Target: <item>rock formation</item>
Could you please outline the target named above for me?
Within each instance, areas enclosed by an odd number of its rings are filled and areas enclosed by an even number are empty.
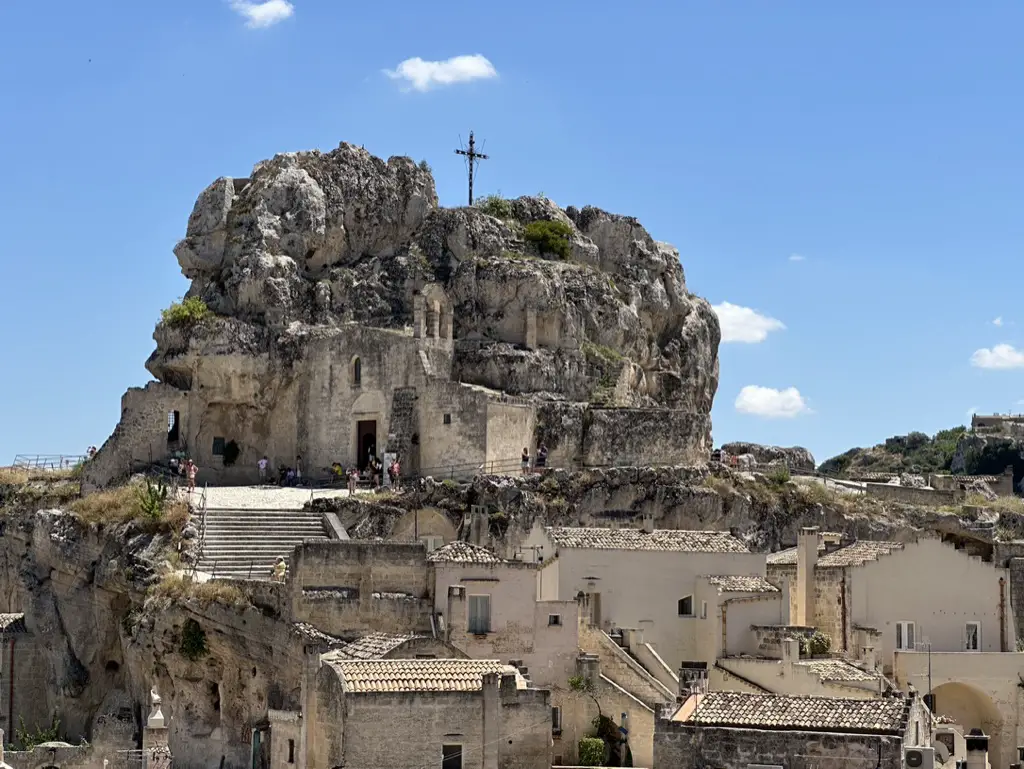
[[[430,172],[407,158],[380,159],[344,143],[336,151],[283,154],[256,165],[248,179],[219,178],[200,194],[176,253],[184,275],[193,281],[186,298],[203,301],[212,317],[167,317],[153,334],[158,346],[145,365],[159,382],[125,395],[121,424],[90,467],[90,484],[104,486],[134,463],[160,461],[171,448],[187,451],[212,481],[242,480],[263,453],[278,467],[302,454],[308,467],[359,463],[386,447],[403,455],[408,470],[517,461],[521,448],[547,443],[555,462],[600,465],[624,461],[668,464],[705,461],[710,448],[710,412],[718,382],[719,323],[707,302],[688,293],[677,250],[652,238],[637,220],[588,207],[562,209],[546,198],[526,197],[488,207],[440,209]],[[239,451],[225,463],[223,446],[232,441]],[[643,437],[625,428],[645,424]]]
[[[792,473],[811,472],[815,471],[815,463],[813,455],[804,447],[791,447],[787,448],[744,442],[735,442],[722,445],[721,450],[731,456],[752,455],[760,466],[776,462],[783,462]]]

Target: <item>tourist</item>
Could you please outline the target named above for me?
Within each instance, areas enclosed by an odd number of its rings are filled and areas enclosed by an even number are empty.
[[[274,581],[281,582],[285,581],[287,570],[287,564],[283,556],[279,556],[272,570]]]
[[[388,468],[388,473],[391,486],[397,490],[400,471],[400,465],[397,456]]]
[[[302,459],[300,455],[296,455],[296,464],[294,469],[295,473],[296,486],[300,484],[302,478],[302,474],[301,469]]]
[[[194,492],[196,477],[198,469],[194,462],[190,459],[188,459],[185,464],[185,468],[188,481],[188,493]]]
[[[343,467],[339,462],[336,461],[331,464],[332,485],[339,484],[345,475]]]
[[[289,487],[296,485],[297,477],[297,473],[293,468],[288,468],[286,473],[285,478],[284,486]]]
[[[528,448],[524,447],[522,452],[521,461],[521,470],[523,475],[527,475],[529,471],[530,465],[530,456]]]
[[[354,466],[348,473],[348,491],[350,496],[354,496],[356,494],[357,484],[359,477],[359,470]]]
[[[267,456],[264,455],[258,462],[259,480],[260,485],[265,485],[267,480],[267,471],[269,462]]]
[[[545,468],[548,454],[548,450],[545,444],[541,444],[537,452],[535,463],[535,468],[538,472],[542,472]]]
[[[382,464],[377,456],[372,456],[371,461],[372,485],[375,489],[380,488]]]

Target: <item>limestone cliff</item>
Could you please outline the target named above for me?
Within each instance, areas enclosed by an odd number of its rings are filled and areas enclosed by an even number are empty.
[[[188,295],[199,297],[223,320],[214,335],[192,350],[197,354],[222,354],[230,349],[245,354],[268,349],[292,323],[330,327],[352,322],[371,327],[400,328],[413,325],[414,293],[428,284],[440,284],[449,297],[454,318],[454,338],[468,343],[456,351],[455,378],[513,393],[555,393],[580,401],[592,400],[597,382],[605,381],[623,403],[671,406],[708,414],[717,388],[719,325],[707,302],[688,293],[677,250],[653,239],[636,220],[590,208],[563,210],[547,199],[525,197],[509,202],[502,219],[479,208],[439,209],[431,173],[405,157],[384,161],[349,143],[333,151],[283,154],[256,165],[249,179],[218,178],[198,198],[183,241],[174,249],[184,274],[193,281]],[[160,380],[174,379],[171,359],[185,352],[179,340],[157,334],[158,348],[148,366]],[[557,222],[570,248],[559,257],[531,235],[531,223]],[[528,310],[537,311],[537,343],[526,349],[522,322]]]

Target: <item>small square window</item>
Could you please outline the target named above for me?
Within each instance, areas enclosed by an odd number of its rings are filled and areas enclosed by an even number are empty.
[[[561,614],[550,614],[548,620],[548,626],[562,626],[561,618]]]
[[[212,454],[215,456],[223,456],[225,449],[225,439],[222,437],[215,437],[213,440]]]
[[[451,423],[451,414],[446,412],[443,416],[443,424],[448,425],[452,424]]]

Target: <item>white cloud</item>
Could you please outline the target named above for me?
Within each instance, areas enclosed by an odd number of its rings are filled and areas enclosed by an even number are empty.
[[[735,401],[736,410],[743,413],[772,418],[792,418],[804,413],[811,412],[805,400],[798,390],[794,386],[781,390],[753,385],[749,385],[742,388]]]
[[[968,422],[970,422],[975,414],[978,412],[978,407],[972,406],[967,410],[966,417]]]
[[[1004,323],[1003,318],[1000,316],[995,318],[992,322],[992,324],[998,327],[1000,327],[1004,325]]]
[[[732,304],[728,302],[723,302],[712,307],[719,319],[722,333],[722,342],[760,343],[764,341],[770,332],[784,330],[785,326],[781,321],[762,314],[753,309]]]
[[[1024,351],[1016,349],[1011,344],[997,344],[992,348],[982,348],[975,351],[970,360],[972,366],[987,369],[1007,369],[1024,368]]]
[[[231,6],[234,11],[246,19],[246,26],[250,28],[267,28],[294,15],[294,6],[286,0],[267,0],[263,2],[253,2],[246,0],[232,0]]]
[[[481,79],[496,78],[498,74],[492,63],[481,54],[456,56],[444,61],[426,61],[419,57],[407,59],[401,62],[395,70],[384,70],[391,79],[404,80],[408,86],[415,90],[423,92],[435,87]]]
[[[789,257],[789,261],[794,262],[801,262],[806,260],[806,257],[802,255],[793,253]]]

